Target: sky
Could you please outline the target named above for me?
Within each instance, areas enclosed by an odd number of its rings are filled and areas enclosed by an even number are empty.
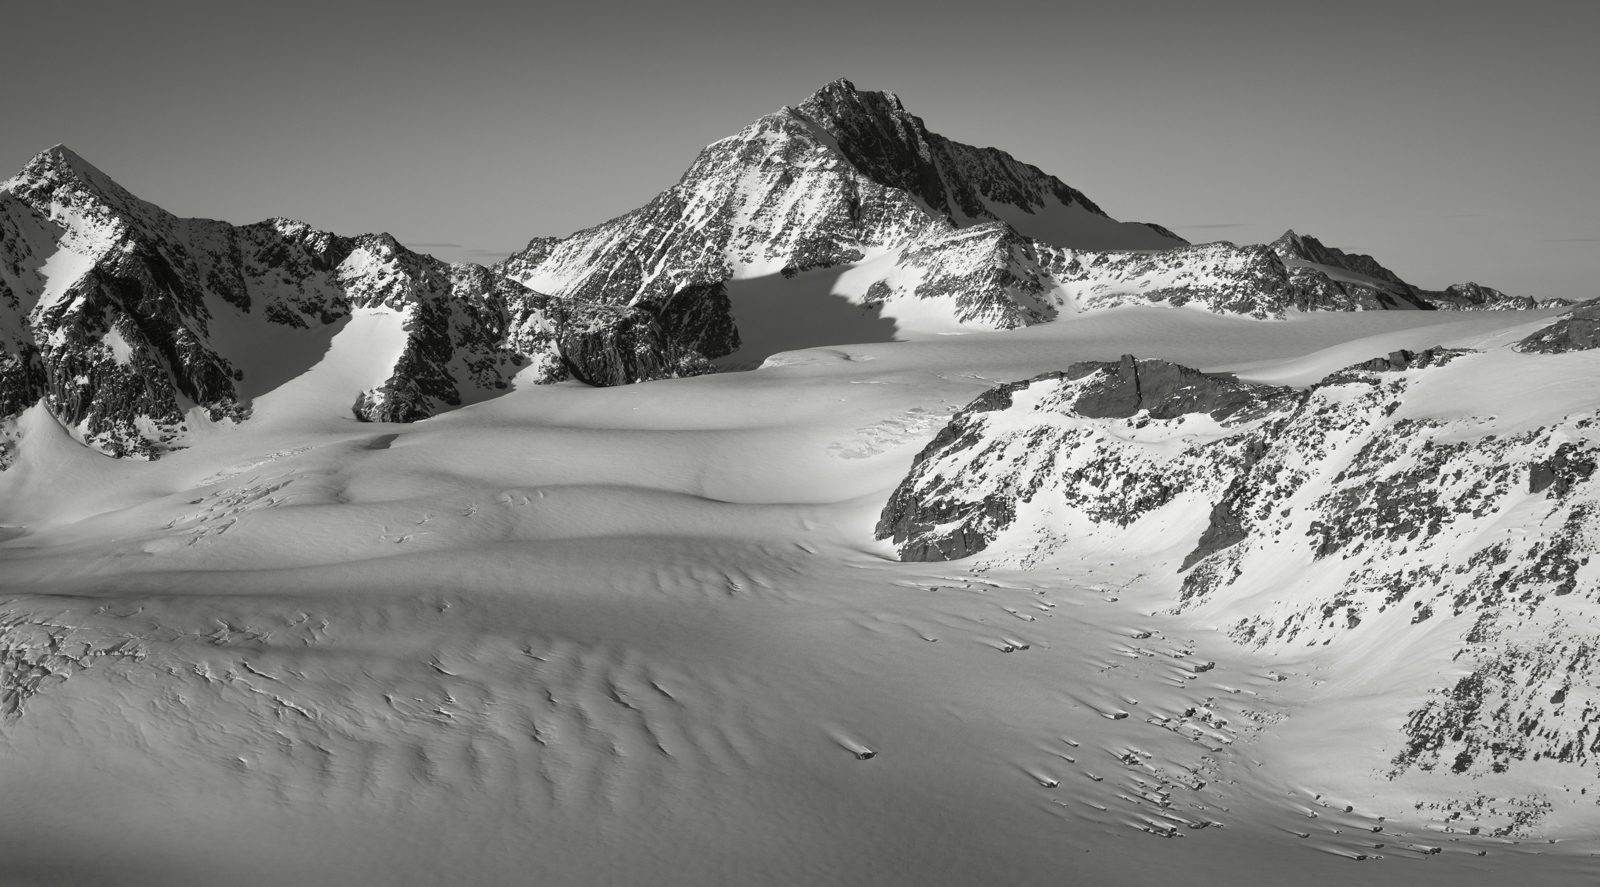
[[[1600,245],[1600,56],[1590,44],[1600,29],[1600,3],[1372,2],[1046,2],[564,3],[193,3],[12,3],[0,16],[0,170],[17,170],[36,152],[63,142],[138,195],[178,214],[246,223],[283,215],[346,234],[386,230],[411,247],[452,260],[494,262],[537,236],[563,235],[631,210],[677,180],[700,148],[842,76],[864,89],[892,90],[934,131],[970,144],[999,147],[1081,189],[1116,219],[1160,222],[1193,241],[1267,242],[1290,227],[1344,249],[1370,253],[1409,281],[1430,288],[1470,279],[1514,294],[1582,298],[1599,295]]]

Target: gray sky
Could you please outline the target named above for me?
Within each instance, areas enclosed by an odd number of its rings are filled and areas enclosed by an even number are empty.
[[[1082,189],[1117,219],[1161,222],[1192,240],[1265,241],[1291,227],[1342,248],[1370,252],[1411,282],[1430,287],[1470,279],[1520,295],[1593,297],[1600,264],[1600,57],[1591,44],[1600,27],[1600,3],[1109,2],[908,2],[863,8],[854,2],[728,3],[358,3],[15,3],[11,4],[0,43],[0,167],[7,175],[44,147],[63,141],[137,194],[177,213],[246,222],[282,214],[346,234],[380,230],[442,258],[493,261],[537,235],[563,235],[634,208],[677,179],[699,148],[841,76],[866,89],[891,89],[934,130],[961,141],[1000,147]]]

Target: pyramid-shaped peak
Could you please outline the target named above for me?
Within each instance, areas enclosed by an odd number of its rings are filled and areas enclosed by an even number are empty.
[[[1308,245],[1315,249],[1325,248],[1324,244],[1314,236],[1300,234],[1291,228],[1269,245],[1274,248],[1283,247],[1294,249],[1303,248]]]
[[[63,144],[57,144],[40,152],[29,161],[18,174],[17,179],[27,178],[38,181],[57,181],[69,177],[80,181],[86,185],[100,187],[108,184],[115,187],[115,183],[102,171]]]
[[[150,218],[165,214],[161,210],[133,195],[98,168],[63,144],[57,144],[35,155],[16,176],[0,185],[0,190],[10,192],[41,211],[52,214],[46,207],[53,204],[80,206],[97,206],[119,214]]]
[[[76,169],[100,172],[95,167],[63,143],[59,143],[41,151],[29,164],[43,164],[55,166],[67,166]]]
[[[1342,256],[1342,251],[1328,247],[1313,236],[1298,234],[1292,228],[1267,246],[1283,258],[1292,258],[1332,264],[1339,264],[1329,258],[1336,254]]]
[[[1291,229],[1267,246],[1282,259],[1295,259],[1352,271],[1405,288],[1410,288],[1401,278],[1369,255],[1346,252],[1338,248],[1328,246],[1313,236],[1300,234]]]

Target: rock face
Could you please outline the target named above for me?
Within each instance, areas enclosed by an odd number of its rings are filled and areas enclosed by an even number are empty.
[[[114,456],[151,452],[182,420],[180,401],[197,405],[214,419],[239,415],[233,366],[206,345],[209,309],[196,283],[206,272],[167,243],[184,236],[173,218],[136,199],[63,148],[43,153],[0,190],[1,305],[0,332],[5,347],[4,402],[9,416],[45,397],[60,420]],[[289,237],[286,247],[308,263],[325,265],[341,249],[337,243]],[[202,227],[198,236],[212,240],[217,232]],[[234,300],[248,295],[231,289]]]
[[[499,266],[510,276],[538,290],[565,297],[620,305],[731,277],[806,270],[860,261],[870,252],[929,244],[956,230],[984,223],[1010,223],[1023,237],[1053,237],[1061,247],[1164,249],[1184,242],[1161,228],[1115,222],[1078,191],[999,150],[968,147],[932,133],[890,93],[861,92],[842,79],[826,86],[797,107],[787,107],[704,149],[678,183],[639,210],[560,240],[540,238]]]
[[[382,310],[399,314],[405,335],[403,348],[386,382],[359,394],[351,411],[363,421],[410,422],[428,418],[441,410],[462,404],[464,395],[504,391],[523,362],[549,348],[549,337],[520,349],[508,338],[513,325],[539,313],[549,300],[475,265],[449,265],[405,249],[387,235],[357,237],[357,249],[340,269],[346,310]]]
[[[1563,315],[1554,323],[1526,337],[1517,344],[1517,350],[1528,353],[1559,353],[1593,349],[1600,346],[1600,303],[1590,302],[1582,304]]]
[[[252,413],[248,384],[237,350],[259,330],[332,328],[364,314],[396,315],[405,340],[383,383],[357,396],[352,413],[369,421],[411,421],[506,390],[513,375],[530,365],[532,381],[558,381],[579,365],[587,376],[607,385],[704,370],[706,361],[738,345],[725,298],[703,288],[687,299],[678,294],[615,316],[557,302],[482,266],[446,263],[407,250],[387,235],[341,237],[281,218],[243,227],[206,219],[180,219],[135,197],[63,146],[41,153],[18,175],[0,186],[0,437],[10,439],[16,416],[42,399],[56,418],[84,443],[111,456],[155,457],[175,443],[191,421],[242,421]],[[607,334],[608,321],[623,327],[612,335],[629,340],[628,353],[590,350],[577,363],[562,359],[559,342]],[[643,335],[634,315],[651,317]]]
[[[1060,281],[1046,269],[1068,250],[1165,250],[1185,242],[1159,226],[1115,222],[1081,192],[997,149],[966,146],[931,132],[891,94],[858,91],[848,81],[836,81],[800,104],[761,118],[738,134],[708,146],[676,185],[633,213],[559,240],[540,238],[499,266],[508,276],[561,297],[612,304],[633,304],[699,283],[857,263],[871,256],[892,255],[889,272],[872,289],[870,300],[951,298],[955,320],[1003,329],[1053,319]]]
[[[557,345],[562,360],[571,377],[594,386],[610,386],[635,381],[696,375],[714,371],[706,355],[717,356],[738,345],[726,289],[720,282],[687,286],[665,298],[627,306],[572,302],[554,302],[550,311],[559,319]]]
[[[1392,768],[1486,773],[1545,758],[1600,767],[1600,741],[1591,719],[1600,702],[1600,666],[1585,615],[1600,599],[1600,516],[1600,413],[1558,411],[1508,426],[1487,418],[1508,406],[1485,403],[1481,416],[1438,418],[1427,412],[1439,393],[1490,376],[1545,384],[1554,372],[1584,379],[1595,366],[1505,349],[1489,353],[1439,349],[1379,357],[1331,375],[1306,390],[1257,387],[1156,361],[1087,364],[990,390],[954,416],[920,455],[884,509],[876,534],[893,542],[904,560],[944,560],[983,555],[982,564],[1026,567],[1057,552],[1077,550],[1139,561],[1149,581],[1171,588],[1177,609],[1202,611],[1241,645],[1286,650],[1331,642],[1378,650],[1430,638],[1460,638],[1454,657],[1469,673],[1441,686],[1407,717]]]
[[[1126,526],[1149,510],[1168,504],[1206,469],[1193,457],[1182,468],[1141,466],[1133,456],[1140,450],[1117,447],[1113,428],[1151,429],[1151,445],[1169,449],[1168,437],[1200,437],[1229,444],[1204,451],[1227,464],[1210,470],[1217,476],[1240,463],[1254,444],[1233,438],[1297,404],[1302,396],[1290,389],[1258,387],[1158,360],[1138,360],[1126,354],[1119,363],[1078,363],[1065,370],[994,388],[957,413],[915,460],[910,473],[891,496],[877,527],[878,538],[893,540],[905,561],[957,560],[983,551],[1043,495],[1058,496],[1092,521]]]

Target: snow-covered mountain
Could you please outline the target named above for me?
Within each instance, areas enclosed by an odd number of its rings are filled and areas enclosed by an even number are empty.
[[[338,394],[358,418],[375,421],[411,421],[501,392],[525,367],[532,382],[577,376],[613,383],[704,370],[706,357],[724,353],[735,335],[714,285],[626,307],[553,300],[478,265],[446,263],[408,250],[386,234],[344,237],[281,218],[243,227],[206,219],[180,219],[134,196],[64,146],[42,153],[0,188],[0,423],[40,401],[82,442],[109,455],[152,457],[179,439],[192,421],[242,421],[251,414],[252,398],[315,366],[342,333],[357,338],[372,384]]]
[[[915,305],[971,328],[1012,328],[1050,320],[1064,313],[1154,301],[1273,319],[1290,310],[1424,309],[1440,307],[1531,307],[1533,303],[1470,284],[1431,294],[1409,285],[1366,256],[1351,256],[1291,232],[1269,247],[1216,243],[1193,247],[1159,224],[1116,223],[1083,193],[998,149],[967,146],[932,132],[891,93],[862,91],[839,79],[800,104],[769,115],[703,150],[681,180],[641,209],[562,239],[538,238],[498,268],[539,292],[624,305],[690,284],[838,267],[859,270],[837,293],[867,306]]]
[[[1473,282],[1451,285],[1441,291],[1427,291],[1408,283],[1368,255],[1346,253],[1339,249],[1326,246],[1314,237],[1289,231],[1268,246],[1283,262],[1291,276],[1301,281],[1301,285],[1341,295],[1352,304],[1367,308],[1413,307],[1443,310],[1525,310],[1571,303],[1562,299],[1537,300],[1530,297],[1511,296]]]
[[[706,148],[678,183],[635,212],[562,239],[542,238],[492,268],[444,262],[407,250],[386,234],[344,237],[281,218],[243,227],[206,219],[181,219],[134,196],[63,146],[43,152],[0,188],[0,438],[15,434],[15,417],[40,401],[76,439],[108,455],[152,457],[182,441],[194,422],[243,422],[257,398],[332,361],[346,368],[319,392],[343,401],[336,410],[369,421],[413,421],[505,391],[514,377],[534,383],[573,378],[602,386],[706,372],[741,343],[726,283],[838,268],[833,292],[907,330],[1013,329],[1100,308],[1158,303],[1270,320],[1293,310],[1525,308],[1535,304],[1472,283],[1426,293],[1364,256],[1353,256],[1291,232],[1270,246],[1189,245],[1160,225],[1116,222],[1080,191],[998,149],[967,146],[933,133],[891,93],[861,91],[842,79]]]
[[[932,133],[890,93],[857,91],[847,80],[830,83],[797,107],[786,107],[703,149],[679,182],[636,211],[561,240],[541,238],[502,264],[508,274],[539,290],[559,295],[626,303],[687,284],[858,262],[870,253],[930,241],[978,223],[1007,222],[1025,236],[1062,246],[1103,249],[1162,249],[1184,242],[1160,227],[1115,222],[1078,191],[1001,151],[965,146]]]
[[[1600,484],[1600,430],[1589,391],[1600,364],[1592,306],[1581,306],[1552,325],[1489,349],[1446,348],[1396,352],[1337,371],[1303,389],[1253,384],[1156,360],[1078,363],[1062,371],[995,387],[958,412],[923,451],[884,509],[876,532],[910,561],[938,561],[983,556],[979,564],[1029,566],[1066,552],[1134,560],[1146,567],[1144,580],[1169,589],[1178,611],[1200,612],[1239,644],[1284,656],[1309,645],[1348,644],[1360,649],[1415,647],[1425,637],[1451,646],[1468,673],[1434,690],[1410,715],[1391,769],[1494,773],[1537,759],[1600,764],[1600,738],[1592,731],[1600,674],[1592,653],[1592,593],[1600,584]]]

